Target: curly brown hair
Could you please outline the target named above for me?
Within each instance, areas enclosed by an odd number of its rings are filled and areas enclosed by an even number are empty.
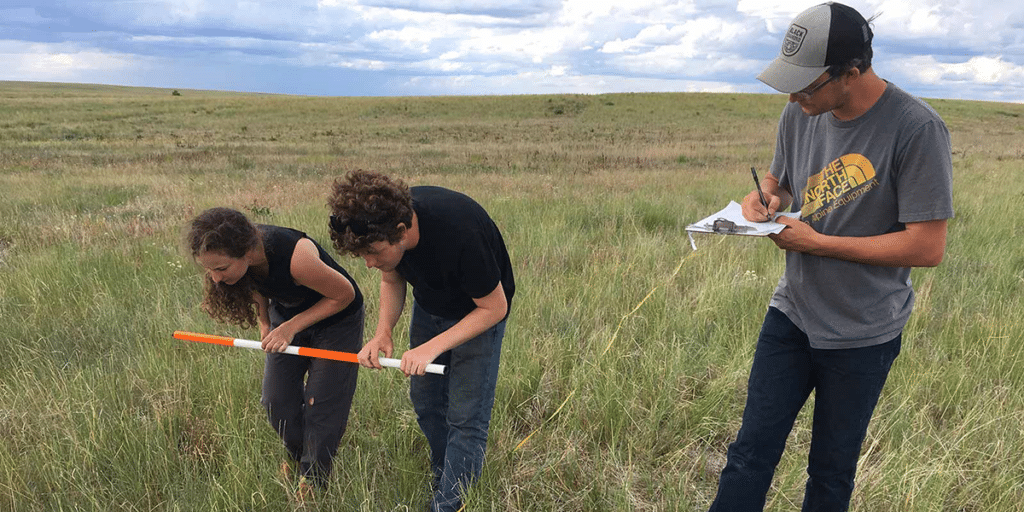
[[[242,258],[248,252],[262,243],[260,231],[242,212],[228,208],[217,207],[202,211],[191,223],[186,242],[194,259],[205,252],[218,252],[232,258]],[[204,274],[204,296],[201,306],[212,318],[220,322],[238,325],[243,328],[249,328],[257,325],[257,305],[252,296],[256,286],[248,272],[242,279],[232,285],[214,282],[208,274]]]
[[[403,223],[406,229],[411,226],[413,215],[413,205],[409,187],[401,179],[394,179],[379,173],[363,170],[355,170],[334,181],[327,203],[331,211],[330,224],[330,236],[337,253],[357,256],[375,242],[384,241],[393,244],[400,240],[404,231],[398,225]]]

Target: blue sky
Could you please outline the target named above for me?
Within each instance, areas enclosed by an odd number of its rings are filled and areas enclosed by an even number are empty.
[[[784,31],[795,14],[821,1],[731,0],[339,0],[4,0],[0,15],[0,80],[63,82],[333,96],[480,95],[690,91],[773,93],[754,78],[778,53]],[[1024,3],[981,0],[849,0],[866,18],[875,15],[875,68],[879,75],[922,97],[1024,102]]]

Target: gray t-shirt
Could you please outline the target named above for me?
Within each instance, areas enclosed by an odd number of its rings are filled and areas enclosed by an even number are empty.
[[[951,146],[949,133],[942,119],[927,104],[889,83],[884,94],[868,112],[851,121],[840,121],[830,113],[812,117],[803,113],[797,103],[789,103],[781,117],[771,172],[794,197],[792,211],[801,211],[801,219],[825,235],[863,237],[901,231],[906,223],[952,218],[953,214]],[[807,335],[813,348],[835,349],[865,347],[891,341],[903,330],[915,301],[908,268],[874,266],[789,251],[786,255],[786,269],[769,304],[786,314]]]

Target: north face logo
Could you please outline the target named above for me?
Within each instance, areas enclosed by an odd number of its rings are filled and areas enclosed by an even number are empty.
[[[782,49],[782,53],[784,56],[791,57],[797,53],[800,49],[807,33],[807,29],[794,24],[790,26],[783,43]]]

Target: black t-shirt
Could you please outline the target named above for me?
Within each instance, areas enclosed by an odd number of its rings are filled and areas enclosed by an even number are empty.
[[[306,310],[322,299],[323,295],[314,290],[296,283],[290,271],[292,257],[297,243],[303,238],[309,238],[305,233],[289,228],[267,225],[257,225],[263,236],[264,249],[269,268],[267,277],[253,276],[258,292],[271,301],[271,307],[277,308],[284,318],[290,318]],[[363,299],[360,289],[348,273],[314,240],[310,239],[316,247],[321,261],[340,273],[352,284],[355,294],[353,301],[344,310],[317,323],[332,323],[348,315],[359,311],[363,303]]]
[[[487,213],[478,203],[464,194],[434,186],[411,187],[413,207],[418,219],[419,239],[416,247],[405,252],[395,271],[412,286],[415,301],[430,314],[450,319],[461,319],[477,307],[473,300],[487,296],[501,281],[510,312],[515,288],[514,278],[510,259],[501,233]]]

